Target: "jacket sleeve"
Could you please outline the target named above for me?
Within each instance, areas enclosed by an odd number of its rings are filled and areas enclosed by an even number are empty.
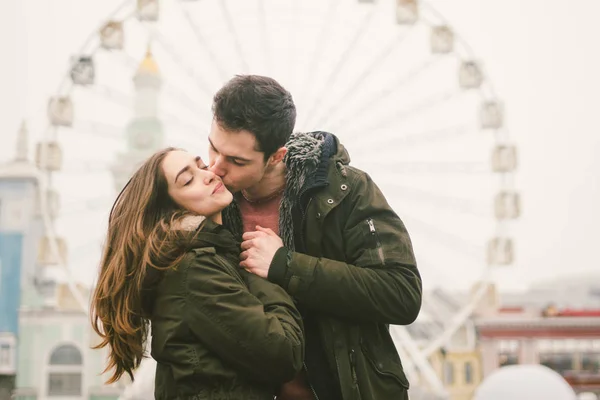
[[[281,288],[263,279],[248,277],[247,285],[234,267],[217,255],[203,254],[197,251],[195,258],[187,270],[186,279],[186,303],[185,318],[194,335],[204,343],[224,361],[252,378],[260,381],[278,384],[291,380],[302,367],[304,346],[301,318],[289,295]]]
[[[391,208],[380,190],[367,174],[360,174],[352,184],[350,192],[334,212],[342,212],[345,223],[339,233],[346,260],[340,261],[315,257],[281,248],[276,254],[271,265],[268,278],[281,286],[300,302],[323,313],[359,322],[374,322],[404,325],[414,322],[419,313],[422,299],[422,285],[408,233],[402,221]],[[325,219],[323,229],[327,230],[331,227]]]

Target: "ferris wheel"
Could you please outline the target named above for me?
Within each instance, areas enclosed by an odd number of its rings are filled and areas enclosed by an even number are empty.
[[[41,200],[49,256],[55,265],[44,279],[64,279],[84,311],[89,307],[75,283],[90,283],[97,270],[110,206],[136,164],[162,146],[173,145],[207,155],[207,134],[211,120],[211,96],[234,74],[251,73],[272,76],[293,94],[298,110],[297,131],[324,130],[335,133],[349,150],[355,165],[371,174],[409,230],[425,285],[458,283],[461,290],[479,284],[472,298],[450,314],[430,313],[439,329],[434,339],[419,346],[404,327],[390,329],[400,353],[433,387],[441,388],[426,360],[465,324],[493,280],[494,269],[514,263],[514,248],[510,228],[520,213],[520,200],[514,181],[518,154],[505,126],[503,105],[496,95],[480,61],[444,17],[423,0],[126,0],[95,29],[73,56],[57,91],[48,101],[48,127],[37,149],[37,163],[43,174]],[[436,307],[425,295],[423,308],[425,313]]]

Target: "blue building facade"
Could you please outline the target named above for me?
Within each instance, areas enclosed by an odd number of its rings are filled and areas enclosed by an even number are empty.
[[[36,250],[42,231],[41,221],[37,212],[38,172],[34,165],[27,160],[27,141],[26,132],[23,126],[17,141],[17,154],[13,160],[0,166],[0,398],[14,391],[18,359],[18,343],[20,320],[20,310],[23,304],[23,289],[28,286],[24,283],[35,276]]]
[[[23,246],[23,233],[0,232],[0,332],[14,335],[18,335],[18,312],[20,303],[21,289],[21,269]]]

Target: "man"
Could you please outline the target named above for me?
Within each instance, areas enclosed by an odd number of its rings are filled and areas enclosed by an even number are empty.
[[[416,318],[421,307],[422,287],[409,236],[402,222],[390,207],[383,195],[367,174],[350,166],[347,152],[334,135],[324,132],[292,133],[295,124],[296,110],[291,94],[271,78],[250,75],[233,77],[213,98],[213,119],[210,135],[210,167],[236,195],[232,204],[224,213],[224,224],[243,240],[240,266],[281,286],[294,297],[303,316],[306,341],[304,370],[292,381],[282,386],[278,400],[369,400],[407,399],[408,382],[388,330],[388,324],[411,324]]]

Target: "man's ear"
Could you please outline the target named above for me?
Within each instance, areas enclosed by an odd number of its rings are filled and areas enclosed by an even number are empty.
[[[269,157],[269,164],[271,165],[275,165],[283,161],[283,159],[285,156],[287,152],[287,148],[285,147],[280,147],[278,150]]]

